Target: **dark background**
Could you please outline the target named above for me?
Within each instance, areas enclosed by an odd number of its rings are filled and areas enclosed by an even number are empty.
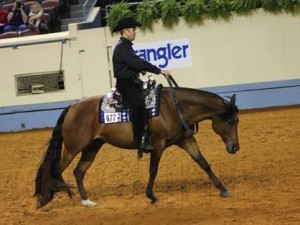
[[[101,24],[102,26],[106,26],[107,25],[106,20],[106,12],[105,7],[108,5],[115,4],[113,3],[125,2],[129,3],[136,2],[142,2],[142,0],[122,0],[124,1],[120,0],[98,0],[96,4],[96,7],[101,7]],[[133,6],[132,8],[134,8]]]

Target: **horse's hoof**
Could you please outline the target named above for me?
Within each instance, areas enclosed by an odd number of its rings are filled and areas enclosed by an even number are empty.
[[[221,197],[225,198],[230,197],[230,193],[226,190],[225,191],[221,191],[220,196],[221,194]]]
[[[88,199],[86,200],[82,200],[81,203],[83,206],[92,207],[96,206],[98,204]]]
[[[158,205],[159,204],[159,200],[157,199],[153,199],[152,201],[151,199],[151,204],[154,205]]]
[[[38,209],[42,207],[43,206],[41,200],[37,200],[36,205],[37,210]]]

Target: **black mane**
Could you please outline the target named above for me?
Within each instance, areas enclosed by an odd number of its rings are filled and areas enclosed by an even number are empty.
[[[224,100],[224,106],[225,110],[221,115],[222,118],[227,119],[231,118],[234,114],[238,113],[238,107],[234,104],[231,103],[231,102]]]

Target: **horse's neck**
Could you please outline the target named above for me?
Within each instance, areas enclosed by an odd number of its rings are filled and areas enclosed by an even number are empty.
[[[208,92],[190,89],[180,88],[175,92],[183,112],[185,118],[188,122],[190,124],[198,123],[204,120],[212,118],[214,114],[221,113],[224,109],[222,102],[222,98],[215,94]]]

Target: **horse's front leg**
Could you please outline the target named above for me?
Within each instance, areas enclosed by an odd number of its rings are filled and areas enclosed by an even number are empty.
[[[155,196],[153,192],[153,188],[155,179],[158,171],[158,168],[162,153],[162,150],[153,150],[151,153],[150,159],[149,178],[148,184],[146,190],[146,196],[150,199],[152,204],[154,204],[158,203],[158,199]]]
[[[187,138],[177,145],[189,153],[189,154],[192,158],[207,174],[211,180],[214,186],[220,190],[220,195],[223,197],[229,197],[230,195],[225,186],[219,180],[211,169],[210,165],[208,164],[206,160],[201,153],[199,149],[196,141],[194,137],[189,137],[191,138]]]

